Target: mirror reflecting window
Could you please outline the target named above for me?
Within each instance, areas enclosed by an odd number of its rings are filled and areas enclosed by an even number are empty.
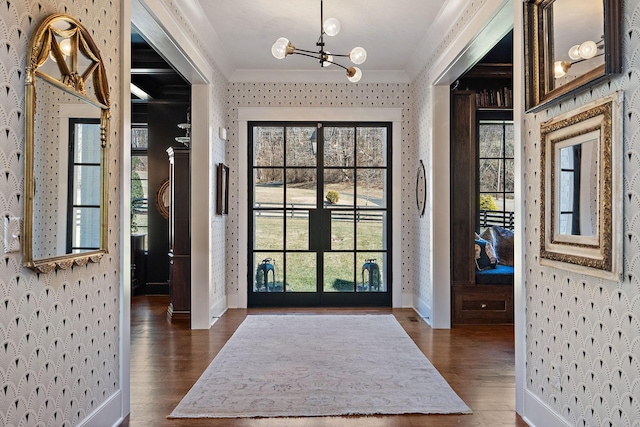
[[[622,91],[553,118],[541,124],[541,213],[540,264],[610,279],[617,280],[622,271],[622,166]]]
[[[598,231],[598,184],[600,177],[598,166],[598,138],[594,131],[584,135],[585,142],[578,142],[564,147],[558,146],[555,157],[558,170],[555,174],[558,178],[558,222],[557,226],[558,234],[565,235],[590,236],[596,236]]]
[[[31,38],[26,72],[25,208],[23,252],[25,265],[41,272],[99,261],[107,250],[107,212],[106,181],[107,141],[109,114],[109,95],[106,76],[100,54],[86,29],[73,18],[65,15],[51,15],[42,22]]]

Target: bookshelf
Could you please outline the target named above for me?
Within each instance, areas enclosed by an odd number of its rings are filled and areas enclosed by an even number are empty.
[[[512,64],[500,63],[479,63],[470,70],[462,77],[459,80],[455,90],[475,91],[475,104],[477,109],[513,109],[512,74]]]

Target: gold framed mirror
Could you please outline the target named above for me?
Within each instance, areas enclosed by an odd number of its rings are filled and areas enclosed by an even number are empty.
[[[23,245],[23,265],[42,273],[98,261],[107,253],[107,224],[108,142],[110,111],[109,90],[105,69],[100,53],[89,32],[74,17],[54,13],[41,22],[30,39],[25,78],[25,185]]]
[[[525,34],[525,49],[526,111],[537,111],[559,102],[583,88],[597,83],[609,75],[621,72],[622,60],[621,51],[622,15],[621,0],[525,0],[524,16]]]
[[[556,117],[541,124],[541,215],[540,264],[547,265],[618,281],[622,271],[622,121],[623,98],[622,91]]]

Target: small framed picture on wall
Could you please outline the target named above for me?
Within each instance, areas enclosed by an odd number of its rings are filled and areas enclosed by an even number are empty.
[[[217,189],[216,212],[219,215],[228,215],[228,200],[229,178],[229,167],[223,164],[224,163],[219,163],[217,167]]]

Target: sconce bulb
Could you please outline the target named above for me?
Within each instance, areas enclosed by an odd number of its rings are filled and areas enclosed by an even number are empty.
[[[340,22],[335,18],[328,18],[323,24],[323,29],[325,33],[329,36],[334,36],[338,34],[340,30]]]
[[[347,70],[347,76],[349,81],[354,83],[358,82],[361,78],[362,76],[362,72],[360,68],[356,67],[349,67]]]
[[[278,59],[282,59],[286,57],[287,53],[287,48],[289,44],[289,40],[284,37],[280,37],[282,38],[277,39],[275,43],[273,45],[271,51],[274,57]]]
[[[568,53],[569,57],[573,60],[578,60],[581,58],[579,50],[580,49],[580,45],[575,45],[571,47]]]
[[[593,58],[596,55],[597,51],[597,46],[595,42],[591,41],[585,41],[580,45],[579,49],[579,53],[582,58],[587,59]]]
[[[353,63],[358,65],[364,63],[367,58],[367,53],[365,49],[361,47],[354,47],[349,54],[349,58]]]
[[[568,62],[564,61],[556,61],[554,64],[554,77],[556,78],[560,78],[566,75],[566,74],[568,70],[571,66],[572,64]]]

